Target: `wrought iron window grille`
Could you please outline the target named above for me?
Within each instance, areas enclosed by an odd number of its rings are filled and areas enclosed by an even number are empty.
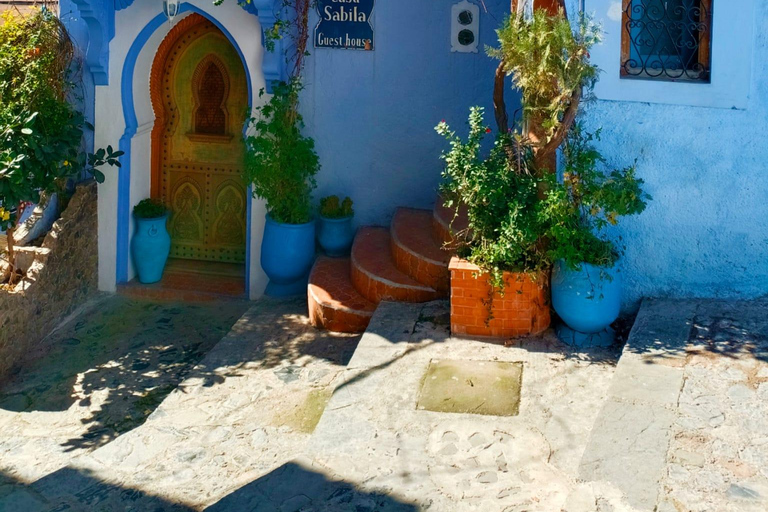
[[[622,33],[621,77],[673,81],[691,81],[703,83],[710,83],[711,57],[712,0],[623,0]]]

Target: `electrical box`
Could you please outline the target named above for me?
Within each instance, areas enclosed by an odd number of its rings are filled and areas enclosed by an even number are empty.
[[[479,44],[480,10],[478,6],[466,0],[452,6],[451,13],[452,20],[451,31],[451,51],[463,53],[478,53]]]

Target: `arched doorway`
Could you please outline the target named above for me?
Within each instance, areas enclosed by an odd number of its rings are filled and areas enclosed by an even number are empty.
[[[199,14],[191,14],[178,22],[162,42],[153,63],[150,82],[150,89],[155,118],[152,134],[152,156],[151,195],[164,201],[171,211],[168,227],[172,240],[170,268],[240,278],[244,287],[247,234],[247,188],[242,178],[243,146],[242,134],[248,108],[248,88],[246,74],[239,54],[224,34],[211,22]]]

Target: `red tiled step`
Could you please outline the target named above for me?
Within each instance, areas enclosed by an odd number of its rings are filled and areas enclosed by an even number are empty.
[[[160,282],[152,284],[140,284],[137,279],[118,285],[117,290],[119,294],[134,298],[154,300],[186,302],[205,302],[225,300],[238,300],[245,299],[245,272],[242,265],[199,262],[184,260],[170,259]]]
[[[310,320],[314,326],[336,332],[354,333],[365,331],[376,308],[376,304],[369,301],[357,292],[351,281],[350,272],[350,259],[319,257],[316,261],[310,275],[308,289],[308,300]]]
[[[438,195],[433,212],[433,216],[432,225],[434,237],[445,244],[449,245],[453,243],[453,237],[452,233],[463,232],[468,228],[468,220],[465,208],[460,208],[458,216],[456,216],[455,209],[444,206],[444,200],[442,196]]]
[[[392,255],[390,235],[386,228],[372,227],[364,227],[359,230],[354,242],[352,250],[352,281],[356,289],[369,300],[375,303],[385,300],[405,302],[426,302],[440,298],[440,294],[432,288],[424,285],[397,269]]]
[[[450,259],[450,253],[442,248],[442,244],[436,241],[432,231],[432,211],[407,208],[399,208],[393,218],[390,231],[392,244],[392,252],[396,267],[417,281],[438,291],[442,296],[447,297],[450,290],[450,273],[448,267]]]

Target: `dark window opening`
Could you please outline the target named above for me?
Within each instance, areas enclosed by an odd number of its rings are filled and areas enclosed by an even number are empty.
[[[710,83],[711,57],[712,0],[624,0],[623,11],[621,77],[626,78],[636,78]]]

